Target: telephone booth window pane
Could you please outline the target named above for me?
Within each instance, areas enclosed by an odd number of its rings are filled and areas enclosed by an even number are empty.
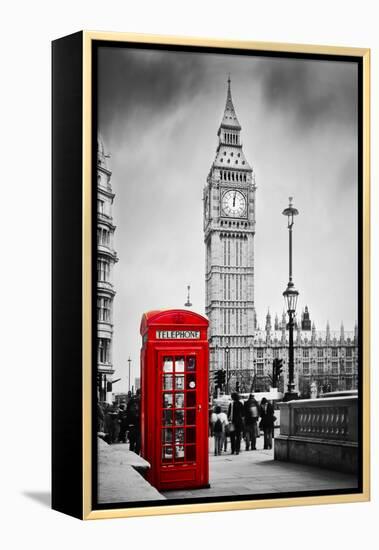
[[[196,369],[196,357],[188,357],[187,360],[187,370],[190,371],[195,371]]]
[[[178,390],[184,390],[184,375],[176,375],[175,378],[175,389]]]
[[[187,410],[186,413],[186,424],[189,425],[195,425],[196,417],[196,411],[194,410]]]
[[[173,358],[171,357],[164,357],[163,370],[165,372],[173,372]]]
[[[184,428],[177,428],[175,431],[175,443],[184,443]]]
[[[194,461],[196,458],[196,449],[195,445],[190,445],[186,446],[186,459],[189,461]]]
[[[193,374],[188,374],[186,378],[186,389],[195,389],[196,387],[196,376],[193,372]]]
[[[173,436],[172,435],[172,429],[163,429],[162,432],[162,443],[165,444],[171,444]]]
[[[173,405],[173,394],[171,393],[163,393],[163,408],[171,408]]]
[[[166,390],[172,390],[173,388],[173,376],[171,375],[164,375],[163,380],[163,389]]]
[[[184,405],[184,393],[176,393],[175,396],[175,407],[178,408],[182,408]]]
[[[186,393],[187,399],[186,405],[187,407],[191,407],[195,406],[196,402],[196,392],[190,391]]]
[[[173,450],[172,446],[166,446],[162,447],[162,461],[165,462],[172,462],[173,454]]]
[[[184,357],[175,357],[175,370],[177,373],[180,372],[184,372]]]
[[[186,443],[196,443],[196,429],[194,428],[186,428]]]
[[[176,445],[175,448],[175,461],[184,461],[185,454],[184,447],[185,446],[180,445]]]
[[[175,410],[175,425],[184,425],[184,410]]]
[[[164,411],[163,412],[163,424],[166,425],[172,425],[173,421],[172,414],[174,413],[170,410],[166,410]],[[177,410],[176,412],[178,412]]]

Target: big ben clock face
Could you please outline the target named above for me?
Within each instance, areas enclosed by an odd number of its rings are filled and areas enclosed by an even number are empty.
[[[230,190],[225,192],[222,198],[222,209],[225,215],[229,217],[241,217],[245,213],[246,209],[246,199],[244,195],[240,191],[236,190]]]

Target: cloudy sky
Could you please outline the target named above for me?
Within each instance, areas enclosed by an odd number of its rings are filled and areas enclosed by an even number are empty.
[[[294,282],[300,293],[298,311],[307,305],[318,329],[324,329],[328,319],[332,329],[339,329],[342,319],[346,330],[352,330],[357,316],[357,66],[351,63],[341,62],[160,51],[103,47],[99,49],[98,117],[99,129],[108,152],[114,193],[115,245],[119,258],[114,270],[114,282],[117,293],[114,303],[114,357],[115,377],[123,377],[114,390],[123,392],[127,387],[127,358],[132,358],[132,380],[138,375],[140,344],[139,326],[142,313],[147,310],[183,306],[186,300],[186,285],[190,283],[193,309],[204,314],[204,252],[202,216],[202,191],[216,151],[218,129],[225,105],[228,73],[231,73],[233,101],[241,127],[244,152],[256,175],[255,301],[259,325],[263,325],[268,306],[273,316],[283,310],[283,293],[288,279],[288,232],[282,211],[291,195],[300,213],[294,225]]]

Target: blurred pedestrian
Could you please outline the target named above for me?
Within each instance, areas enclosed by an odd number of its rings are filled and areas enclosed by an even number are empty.
[[[246,450],[256,450],[256,440],[257,422],[259,418],[259,406],[253,394],[250,394],[248,400],[244,404],[245,435],[246,441]]]
[[[220,406],[216,406],[211,418],[212,425],[213,429],[214,441],[214,452],[215,456],[221,455],[222,450],[224,442],[226,426],[228,425],[227,415],[222,411]]]
[[[119,420],[120,418],[120,429],[119,433],[118,440],[121,443],[126,443],[127,432],[128,426],[128,421],[127,416],[126,405],[127,404],[124,403],[120,404]]]
[[[263,430],[264,434],[264,449],[272,449],[272,436],[274,425],[276,419],[274,415],[274,409],[271,403],[268,402],[266,398],[263,398],[260,405],[260,414],[261,420],[259,426]]]
[[[240,400],[238,393],[235,392],[231,394],[232,400],[230,404],[228,409],[229,433],[231,441],[231,454],[235,454],[238,455],[240,451],[241,436],[243,429],[243,421],[244,409],[243,405]]]
[[[103,408],[103,405],[99,402],[97,402],[97,431],[100,433],[104,433],[105,429],[105,416]]]
[[[116,402],[114,402],[112,407],[110,408],[108,413],[110,418],[109,425],[109,439],[111,444],[118,442],[118,439],[120,431],[120,426],[121,422],[119,414],[120,410]]]
[[[137,390],[136,395],[129,400],[127,407],[127,413],[130,449],[132,451],[139,455],[140,453],[141,442],[140,419],[140,390]]]

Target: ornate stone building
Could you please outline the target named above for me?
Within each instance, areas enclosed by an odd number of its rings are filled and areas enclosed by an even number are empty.
[[[229,350],[229,360],[234,369],[241,369],[247,365],[252,368],[252,335],[256,326],[254,302],[254,246],[255,224],[255,179],[253,171],[243,152],[241,137],[241,128],[233,105],[229,77],[225,110],[218,132],[218,144],[215,157],[209,173],[203,195],[204,207],[204,237],[206,249],[206,314],[210,321],[209,341],[210,345],[210,369],[226,367],[226,354]]]
[[[238,388],[241,392],[258,391],[267,391],[271,384],[273,358],[283,359],[283,371],[279,384],[281,391],[287,388],[288,344],[288,335],[286,315],[282,315],[281,322],[276,315],[273,326],[268,312],[264,331],[258,328],[254,304],[254,268],[255,208],[255,175],[243,152],[241,138],[241,129],[233,104],[229,77],[225,110],[218,132],[218,142],[215,158],[211,167],[203,193],[204,209],[204,238],[206,250],[206,264],[205,283],[206,287],[205,308],[210,324],[209,332],[210,354],[210,382],[214,380],[213,373],[219,369],[227,370],[230,376],[229,389]],[[306,306],[296,327],[294,338],[295,352],[295,386],[302,396],[309,396],[311,383],[316,382],[319,392],[356,388],[358,367],[357,326],[353,332],[345,332],[342,324],[339,333],[331,332],[328,324],[325,331],[317,331]]]
[[[108,167],[106,159],[110,156],[105,153],[104,145],[100,137],[98,137],[97,148],[97,338],[97,362],[98,384],[98,396],[100,401],[112,400],[112,376],[114,372],[112,360],[113,314],[113,301],[115,294],[113,283],[113,267],[118,260],[117,255],[113,248],[113,239],[115,228],[113,224],[112,209],[114,195],[111,185],[111,172]]]
[[[314,322],[312,324],[307,306],[300,323],[296,324],[294,335],[295,387],[302,397],[309,397],[311,383],[315,382],[319,392],[356,389],[358,382],[358,326],[351,332],[345,331],[342,323],[339,331],[331,331],[328,323],[325,331],[317,331]],[[286,314],[283,313],[281,323],[276,316],[273,328],[271,322],[271,316],[268,311],[264,330],[257,329],[254,333],[254,349],[253,372],[245,371],[241,373],[232,373],[234,388],[238,380],[241,391],[267,391],[271,383],[272,366],[274,358],[283,359],[283,372],[279,382],[279,391],[286,391],[288,382],[288,335]]]

